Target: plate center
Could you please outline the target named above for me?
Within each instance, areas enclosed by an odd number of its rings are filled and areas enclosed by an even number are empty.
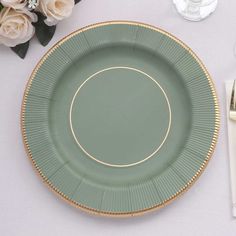
[[[168,98],[164,90],[156,80],[144,72],[135,68],[125,67],[110,67],[97,72],[85,80],[79,87],[73,97],[70,108],[70,128],[75,141],[87,156],[104,165],[115,167],[127,167],[136,165],[141,163],[156,155],[167,139],[171,124],[171,110]]]

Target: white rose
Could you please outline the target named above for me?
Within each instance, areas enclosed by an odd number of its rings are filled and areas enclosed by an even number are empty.
[[[75,3],[74,4],[74,0],[40,0],[39,3],[39,5],[37,9],[47,17],[45,21],[46,24],[51,25],[55,25],[59,21],[70,16]]]
[[[25,7],[27,3],[27,0],[0,0],[1,4],[6,7],[10,7],[16,9],[21,9]]]
[[[3,8],[0,13],[0,44],[3,44],[9,47],[13,47],[19,44],[21,44],[27,42],[34,34],[35,30],[31,22],[33,22],[37,21],[37,17],[35,14],[28,11],[24,9],[20,10],[16,10],[11,8]]]

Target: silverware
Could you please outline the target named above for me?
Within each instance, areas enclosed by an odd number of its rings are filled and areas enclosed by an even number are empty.
[[[236,217],[236,154],[235,149],[236,141],[235,137],[236,125],[235,127],[236,121],[236,79],[233,83],[233,86],[230,101],[230,107],[228,125],[228,129],[229,139],[228,138],[229,145],[229,152],[230,172],[231,186],[232,202],[233,212],[233,216]]]
[[[230,105],[230,111],[229,115],[230,119],[236,121],[236,80],[234,80],[232,91]]]

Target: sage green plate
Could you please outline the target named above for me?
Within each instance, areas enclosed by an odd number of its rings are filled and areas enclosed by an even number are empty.
[[[219,127],[219,117],[218,106],[214,88],[208,73],[196,55],[184,44],[173,36],[159,29],[143,24],[131,22],[107,22],[90,26],[75,32],[60,41],[46,54],[35,68],[26,89],[22,109],[22,132],[28,154],[38,172],[49,186],[70,203],[91,212],[108,215],[133,215],[142,213],[165,205],[189,188],[205,167],[214,149]]]

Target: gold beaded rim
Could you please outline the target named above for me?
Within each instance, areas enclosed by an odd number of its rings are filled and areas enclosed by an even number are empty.
[[[24,145],[25,149],[33,167],[38,175],[42,178],[43,182],[55,193],[61,198],[69,204],[86,212],[102,216],[117,217],[125,217],[142,215],[145,213],[150,212],[163,207],[167,205],[183,194],[185,192],[193,185],[203,172],[212,156],[217,142],[219,133],[220,125],[220,112],[218,100],[216,93],[215,87],[212,79],[209,73],[204,65],[199,58],[187,45],[177,38],[171,34],[159,28],[146,24],[137,22],[127,21],[110,21],[108,22],[96,23],[78,30],[77,30],[66,36],[49,49],[47,53],[43,56],[34,69],[32,73],[26,86],[23,98],[21,110],[21,128]],[[95,28],[108,25],[115,25],[118,24],[125,24],[139,26],[153,30],[167,36],[179,44],[190,53],[200,66],[204,72],[208,80],[211,90],[214,101],[215,115],[215,128],[210,148],[203,163],[199,169],[189,182],[182,188],[176,193],[168,199],[157,205],[150,208],[132,212],[111,212],[99,211],[95,209],[89,208],[83,205],[79,204],[67,196],[54,186],[41,171],[33,159],[31,151],[28,142],[26,134],[25,123],[25,111],[28,94],[31,87],[32,82],[37,72],[41,66],[52,52],[58,48],[62,44],[66,41],[78,34],[84,31]]]

